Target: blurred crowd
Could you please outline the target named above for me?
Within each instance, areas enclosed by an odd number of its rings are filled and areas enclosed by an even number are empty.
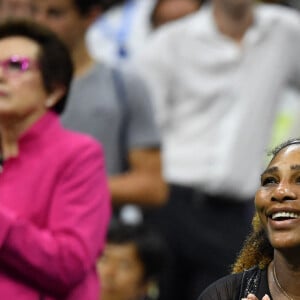
[[[300,6],[298,0],[26,0],[0,0],[0,21],[29,20],[52,31],[68,49],[74,68],[66,107],[59,120],[65,128],[92,136],[103,148],[106,174],[112,212],[108,225],[100,222],[99,237],[105,244],[97,257],[101,300],[196,300],[203,289],[220,277],[228,274],[250,230],[254,209],[253,198],[259,183],[259,177],[267,161],[266,150],[288,138],[300,136],[300,59]]]

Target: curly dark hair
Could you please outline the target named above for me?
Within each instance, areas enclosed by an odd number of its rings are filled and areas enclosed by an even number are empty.
[[[250,268],[256,265],[262,269],[266,267],[270,262],[273,258],[273,248],[270,243],[266,234],[266,233],[262,227],[261,223],[257,214],[256,213],[252,221],[253,230],[251,234],[247,237],[243,246],[232,268],[232,273],[238,273]]]

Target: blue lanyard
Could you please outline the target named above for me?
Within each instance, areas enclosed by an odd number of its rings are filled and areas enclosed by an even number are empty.
[[[127,58],[129,55],[127,47],[126,42],[131,30],[132,26],[133,16],[136,5],[135,0],[127,0],[124,5],[123,12],[120,24],[119,24],[118,28],[113,28],[105,16],[101,17],[99,24],[105,36],[106,36],[110,39],[115,41],[117,45],[117,54],[116,52],[118,58],[123,59]]]

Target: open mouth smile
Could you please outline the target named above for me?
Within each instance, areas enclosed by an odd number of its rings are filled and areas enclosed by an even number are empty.
[[[283,211],[281,212],[277,212],[270,215],[270,218],[275,221],[281,221],[293,219],[300,219],[300,213],[290,212]]]

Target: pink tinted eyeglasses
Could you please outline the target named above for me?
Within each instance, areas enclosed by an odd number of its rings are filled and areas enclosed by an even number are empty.
[[[20,74],[25,72],[31,68],[37,68],[38,66],[37,62],[30,58],[15,55],[3,60],[0,60],[0,67],[2,68],[4,75],[8,76],[12,76]]]

